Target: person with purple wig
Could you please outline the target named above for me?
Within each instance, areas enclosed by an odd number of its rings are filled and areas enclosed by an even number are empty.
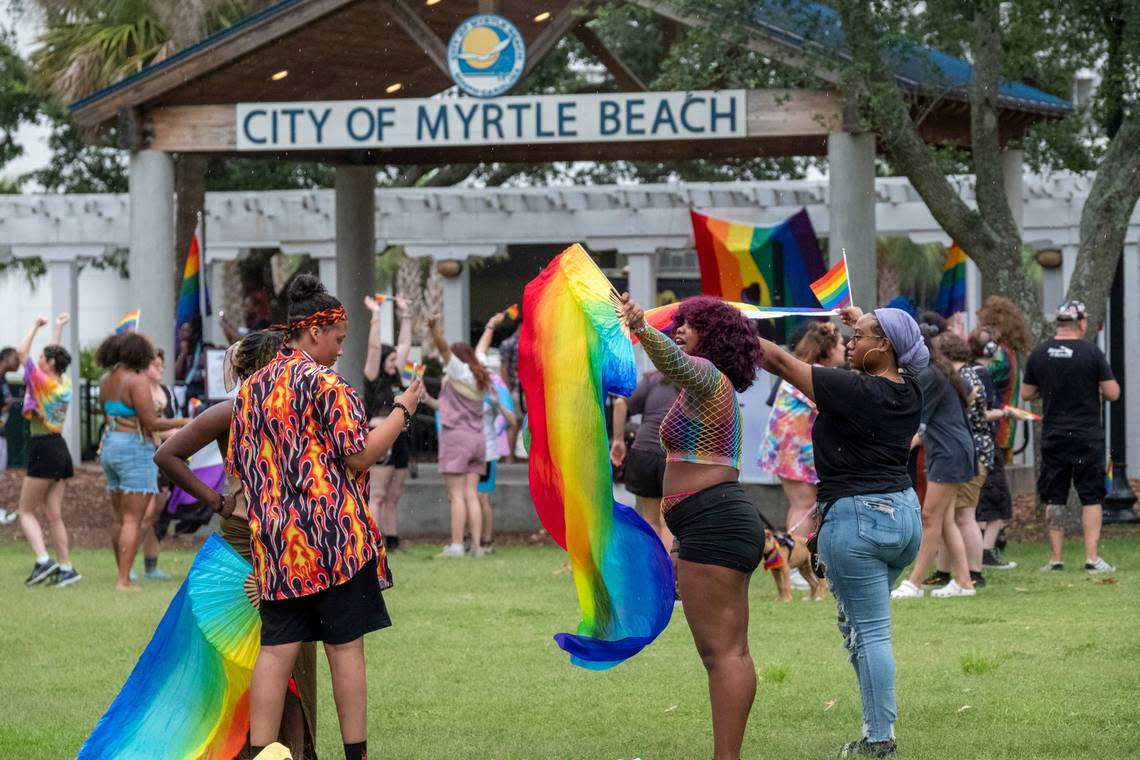
[[[754,325],[734,308],[716,298],[700,297],[684,300],[676,313],[673,339],[646,323],[642,309],[626,294],[621,295],[622,317],[664,379],[681,390],[660,424],[660,440],[666,454],[662,506],[665,523],[675,538],[678,587],[687,623],[707,673],[712,715],[715,760],[738,760],[756,688],[756,672],[748,647],[748,586],[751,575],[760,562],[765,538],[758,512],[739,483],[742,436],[740,407],[735,394],[752,385],[763,354]]]
[[[894,723],[896,718],[895,664],[891,642],[890,588],[917,554],[922,534],[920,508],[906,468],[910,446],[921,419],[922,399],[916,376],[930,361],[918,324],[904,311],[887,307],[865,315],[855,306],[840,311],[844,322],[855,329],[847,347],[854,371],[810,365],[768,341],[763,341],[763,367],[797,388],[817,406],[818,415],[812,430],[821,524],[815,539],[826,577],[837,600],[839,628],[857,677],[863,704],[863,737],[842,747],[839,757],[886,757],[895,755]]]

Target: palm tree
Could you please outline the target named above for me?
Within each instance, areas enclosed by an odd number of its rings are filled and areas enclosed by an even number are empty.
[[[30,57],[39,84],[59,106],[87,96],[169,56],[212,32],[230,25],[252,12],[269,4],[271,0],[32,0],[42,14],[43,30],[39,38],[40,46]],[[175,236],[176,272],[179,279],[199,213],[205,204],[206,157],[193,154],[183,154],[176,157],[176,182],[177,211]]]

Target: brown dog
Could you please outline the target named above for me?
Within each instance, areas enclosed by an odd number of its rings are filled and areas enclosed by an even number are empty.
[[[790,572],[790,568],[798,569],[801,575],[809,585],[810,598],[817,600],[825,599],[827,592],[826,585],[820,581],[812,569],[809,552],[804,536],[781,534],[783,540],[779,541],[771,531],[766,529],[763,553],[763,564],[765,569],[771,571],[776,585],[779,600],[789,602],[793,600]],[[789,540],[794,542],[790,551],[784,542]]]

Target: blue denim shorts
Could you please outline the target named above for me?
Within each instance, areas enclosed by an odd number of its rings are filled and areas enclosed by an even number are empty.
[[[158,469],[153,460],[155,449],[153,442],[148,439],[141,438],[139,432],[106,432],[102,442],[101,463],[107,482],[107,490],[128,493],[158,493]]]

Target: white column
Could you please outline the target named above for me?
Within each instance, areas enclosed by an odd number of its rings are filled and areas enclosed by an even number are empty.
[[[1024,207],[1023,162],[1024,150],[1008,148],[1001,152],[1001,161],[1005,194],[1015,223],[1020,231],[1023,227]]]
[[[54,330],[55,315],[66,312],[72,317],[62,332],[61,344],[70,354],[72,360],[67,371],[73,390],[72,402],[65,419],[62,434],[74,463],[78,465],[81,460],[80,431],[80,416],[83,403],[79,372],[81,347],[79,343],[78,318],[78,274],[75,258],[48,261],[51,293],[51,312],[49,324],[45,329]]]
[[[220,312],[224,310],[225,282],[225,275],[226,261],[219,260],[207,261],[206,268],[206,276],[208,291],[211,303],[212,314],[205,318],[205,327],[204,332],[205,340],[218,346],[227,346],[227,341],[221,327]],[[240,319],[240,315],[230,315],[230,319]]]
[[[1127,400],[1126,428],[1127,434],[1126,461],[1130,466],[1133,478],[1140,469],[1140,352],[1127,349],[1124,353],[1125,376],[1125,386],[1122,390]],[[1123,254],[1124,258],[1123,277],[1125,337],[1131,339],[1133,345],[1136,345],[1136,337],[1140,332],[1140,242],[1125,243]]]
[[[337,272],[338,270],[336,258],[318,258],[318,276],[334,296],[337,292]]]
[[[129,256],[130,288],[135,307],[141,309],[140,330],[165,351],[168,358],[166,380],[171,381],[175,357],[176,267],[174,231],[174,164],[170,155],[162,151],[143,150],[131,153],[129,179],[130,201],[130,245]]]
[[[446,339],[450,342],[470,342],[470,259],[461,262],[461,270],[457,276],[444,278],[443,309],[443,326]],[[433,266],[439,263],[433,261]]]
[[[363,302],[364,297],[373,292],[375,280],[375,171],[372,167],[338,166],[335,174],[336,224],[336,295],[344,305],[349,315],[349,330],[338,365],[338,371],[351,384],[358,387],[362,384],[370,316]]]
[[[971,258],[967,258],[966,267],[966,311],[965,318],[967,330],[972,330],[976,325],[976,312],[982,303],[982,280],[980,270]]]
[[[396,336],[395,331],[395,319],[396,305],[391,297],[394,293],[394,286],[389,286],[384,294],[388,296],[387,301],[380,311],[380,337],[381,341],[394,345]]]
[[[838,261],[842,251],[846,251],[854,304],[865,309],[877,308],[876,227],[875,211],[876,195],[874,182],[875,166],[875,135],[870,133],[854,134],[843,132],[830,135],[828,139],[829,183],[829,257],[832,263]]]
[[[656,307],[657,287],[657,252],[633,252],[626,256],[628,271],[628,290],[632,298],[646,310]],[[639,343],[635,348],[635,355],[639,373],[650,371],[650,363]]]

